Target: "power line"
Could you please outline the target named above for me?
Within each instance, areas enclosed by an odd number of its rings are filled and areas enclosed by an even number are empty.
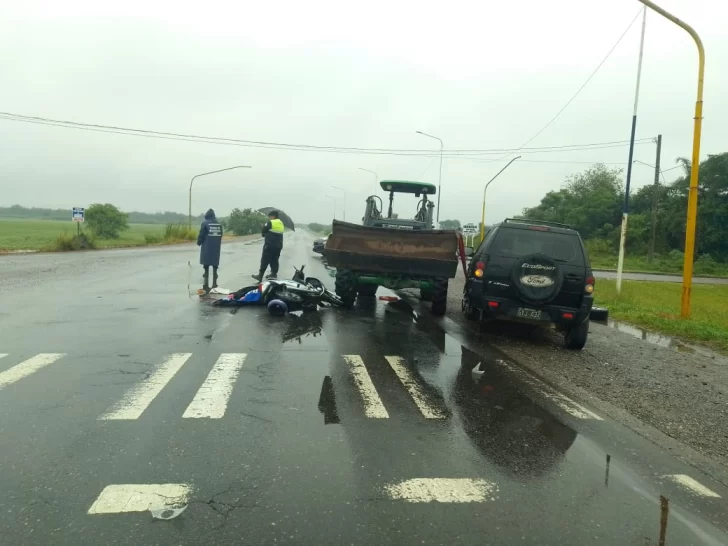
[[[519,152],[523,150],[527,150],[526,146],[544,132],[547,128],[551,126],[576,98],[592,79],[601,68],[634,24],[642,12],[641,8],[609,51],[576,92],[556,114],[540,129],[524,143],[521,147],[511,152],[512,153]],[[491,162],[502,160],[510,154],[507,154],[499,158],[486,161]]]
[[[556,114],[553,118],[530,138],[523,144],[522,148],[527,145],[545,131],[566,109],[578,96],[581,92],[588,84],[601,68],[617,47],[636,21],[642,12],[641,8],[636,15],[606,55],[592,72],[583,84],[579,88],[576,92]]]
[[[178,133],[67,121],[33,116],[26,116],[0,111],[0,120],[13,121],[72,129],[150,138],[247,147],[337,153],[413,156],[433,157],[433,151],[425,149],[354,148],[350,147],[322,146],[237,139]],[[526,153],[541,153],[565,151],[577,151],[625,146],[629,141],[610,141],[604,142],[512,149],[464,149],[446,150],[444,154],[453,157],[460,157],[495,154],[522,150]],[[651,139],[639,139],[647,141]]]
[[[520,162],[543,163],[569,164],[589,164],[593,165],[599,163],[606,165],[624,165],[624,162],[607,162],[598,160],[592,161],[579,161],[557,160],[537,160],[521,159]]]
[[[546,153],[560,153],[599,150],[623,147],[626,145],[622,144],[623,145],[617,145],[605,146],[597,148],[587,148],[563,150],[555,150],[547,152],[543,151],[527,152],[520,151],[521,154],[532,154],[534,155]],[[481,163],[491,163],[503,159],[503,157],[495,159],[486,159],[464,156],[455,156],[450,159],[455,159],[464,160]],[[518,162],[549,162],[556,163],[560,162],[567,163],[577,163],[581,162],[586,163],[592,163],[594,162],[580,161],[573,161],[565,160],[561,161],[557,160],[540,160],[534,159],[530,160],[522,159]],[[651,139],[644,139],[636,142],[636,145],[651,144]],[[613,164],[625,165],[624,162],[614,162]],[[611,163],[609,162],[595,161],[594,163],[601,162],[607,164]]]

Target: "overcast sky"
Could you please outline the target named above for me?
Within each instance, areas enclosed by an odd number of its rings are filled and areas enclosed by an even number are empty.
[[[0,111],[80,122],[241,139],[327,146],[439,150],[439,142],[414,133],[418,130],[441,137],[447,149],[516,149],[543,127],[580,87],[641,9],[637,0],[546,0],[443,2],[246,2],[190,2],[151,0],[108,3],[77,0],[6,2],[0,24]],[[200,178],[195,182],[193,211],[214,207],[221,215],[236,207],[277,206],[300,222],[323,221],[342,216],[343,194],[331,185],[347,188],[347,220],[359,221],[375,178],[358,167],[375,170],[382,179],[414,179],[437,183],[439,158],[284,151],[142,138],[0,120],[0,205],[69,207],[109,201],[126,210],[187,212],[189,178],[198,173],[246,163],[254,168]],[[676,156],[690,156],[697,69],[696,47],[686,32],[649,10],[636,138],[663,136],[663,170],[673,166]],[[539,147],[629,140],[641,23],[639,19],[585,89],[553,124],[528,145]],[[584,151],[525,153],[488,189],[488,224],[537,204],[545,192],[561,187],[566,177],[600,161],[626,169],[628,147]],[[728,91],[728,4],[720,0],[660,0],[661,5],[692,25],[700,34],[707,50],[702,156],[727,151]],[[478,222],[483,184],[514,155],[483,155],[479,161],[446,158],[443,165],[441,217]],[[656,146],[649,142],[637,145],[634,158],[654,164]],[[652,182],[653,172],[638,164],[632,174],[635,189]],[[403,216],[412,215],[416,201],[403,196],[396,210]],[[670,181],[681,171],[664,173]]]

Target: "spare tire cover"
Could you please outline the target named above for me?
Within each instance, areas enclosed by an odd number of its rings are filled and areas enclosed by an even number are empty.
[[[518,259],[514,265],[511,274],[512,283],[524,301],[532,303],[546,303],[554,299],[561,289],[563,279],[561,270],[557,262],[543,254],[533,254]]]

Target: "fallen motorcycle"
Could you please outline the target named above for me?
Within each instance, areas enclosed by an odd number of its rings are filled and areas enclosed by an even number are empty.
[[[244,287],[239,290],[213,302],[215,306],[235,307],[244,306],[266,306],[271,315],[282,316],[291,311],[314,311],[321,307],[330,306],[334,307],[343,306],[343,301],[334,293],[328,290],[318,279],[311,277],[305,277],[304,271],[305,265],[299,269],[294,267],[295,272],[291,280],[270,279],[255,285]]]

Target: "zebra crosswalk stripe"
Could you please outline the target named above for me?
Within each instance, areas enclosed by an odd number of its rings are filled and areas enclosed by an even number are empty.
[[[190,357],[193,353],[179,353],[169,355],[163,364],[156,369],[149,378],[143,381],[126,393],[124,397],[98,418],[100,420],[133,420],[139,417]]]
[[[218,419],[224,416],[230,398],[236,381],[247,355],[242,353],[225,353],[220,356],[204,382],[183,414],[183,418],[207,418]]]
[[[404,387],[409,393],[423,416],[428,419],[443,419],[447,417],[446,413],[440,409],[432,405],[427,399],[420,385],[407,367],[403,358],[396,356],[385,356],[385,358],[397,376]]]
[[[65,355],[61,353],[43,353],[37,355],[18,364],[5,371],[0,373],[0,389],[1,389],[18,381],[55,362]],[[4,353],[2,356],[6,356]]]
[[[362,359],[359,355],[342,355],[344,360],[349,364],[351,373],[355,383],[361,395],[364,405],[365,415],[370,418],[389,418],[389,414],[386,409],[371,379]]]

